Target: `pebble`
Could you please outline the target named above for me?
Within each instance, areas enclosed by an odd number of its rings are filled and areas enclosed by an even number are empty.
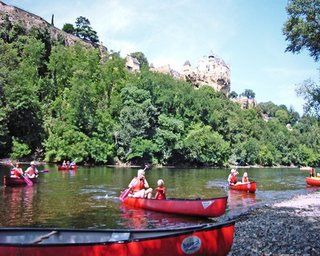
[[[236,219],[234,242],[228,256],[239,255],[259,255],[263,256],[268,255],[304,255],[313,256],[320,255],[320,192],[316,192],[305,195],[297,196],[290,200],[262,207],[254,210]]]

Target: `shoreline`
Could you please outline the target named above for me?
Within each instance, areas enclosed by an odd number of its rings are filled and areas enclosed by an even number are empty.
[[[304,195],[297,195],[290,199],[262,207],[254,209],[245,214],[240,215],[236,218],[235,233],[233,244],[228,256],[239,255],[317,255],[320,251],[320,241],[319,237],[320,231],[320,190]]]

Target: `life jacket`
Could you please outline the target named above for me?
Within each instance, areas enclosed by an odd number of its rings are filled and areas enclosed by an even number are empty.
[[[19,169],[13,168],[10,173],[12,175],[10,176],[15,176],[20,177],[22,174],[17,170]]]
[[[35,168],[29,167],[26,171],[26,173],[30,176],[36,175],[37,173]]]
[[[161,200],[166,199],[165,190],[166,190],[165,187],[158,187],[157,186],[156,191],[155,199],[157,199]]]
[[[139,191],[145,188],[144,180],[142,179],[141,179],[133,186],[132,191],[135,192]]]
[[[248,177],[243,177],[243,182],[249,182],[249,181]]]
[[[232,175],[230,179],[230,183],[232,184],[236,184],[237,182],[237,177],[234,175]]]

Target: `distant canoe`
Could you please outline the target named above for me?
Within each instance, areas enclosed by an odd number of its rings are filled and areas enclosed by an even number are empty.
[[[77,168],[77,165],[69,166],[71,167],[65,166],[63,166],[59,165],[58,168],[58,170],[77,170],[78,166]]]
[[[229,185],[229,188],[233,190],[243,191],[253,193],[255,193],[256,189],[256,182],[252,181],[253,182],[245,183],[238,183],[235,185]]]
[[[154,211],[173,214],[177,214],[193,216],[204,217],[218,217],[224,214],[226,210],[227,197],[223,197],[207,199],[185,199],[169,198],[164,200],[150,199],[140,198],[126,197],[123,202],[125,205],[137,208],[140,208]]]
[[[26,179],[20,178],[13,178],[8,176],[4,176],[3,179],[3,185],[6,186],[23,186],[27,185],[27,184],[25,180]],[[36,183],[38,182],[38,178],[30,178],[28,179],[32,181],[32,183]]]
[[[231,248],[233,242],[235,222],[228,222],[220,224],[206,224],[195,226],[180,228],[154,229],[146,230],[127,230],[123,229],[115,230],[75,230],[55,229],[15,228],[0,228],[0,249],[1,255],[11,256],[20,255],[28,256],[39,255],[51,256],[88,255],[133,255],[137,256],[174,255],[227,255]]]
[[[306,177],[306,183],[311,186],[320,186],[320,178],[316,177]]]

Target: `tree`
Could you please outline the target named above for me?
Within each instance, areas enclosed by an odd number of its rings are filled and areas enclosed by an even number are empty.
[[[301,83],[299,87],[298,87],[296,91],[298,95],[303,97],[305,99],[304,110],[307,113],[316,116],[319,120],[320,116],[320,85],[309,79]]]
[[[67,33],[71,34],[75,34],[75,29],[73,25],[74,24],[67,23],[65,25],[64,23],[62,30],[66,32]]]
[[[129,55],[135,58],[139,61],[140,65],[140,68],[144,68],[148,69],[149,68],[149,64],[147,59],[143,53],[141,52],[136,52],[132,53]]]
[[[288,4],[286,9],[289,17],[285,24],[284,23],[283,33],[286,37],[286,41],[290,43],[285,50],[293,53],[299,53],[304,47],[308,50],[315,61],[318,61],[320,56],[320,20],[319,16],[320,10],[320,0],[290,0]]]
[[[90,25],[90,21],[86,18],[82,16],[81,16],[77,18],[75,23],[76,25],[76,27],[75,32],[77,36],[83,39],[88,40],[93,43],[97,43],[99,40],[96,30],[95,32]]]
[[[229,95],[229,98],[233,99],[231,98],[237,98],[238,96],[238,95],[235,91],[231,91]]]
[[[255,94],[252,89],[245,89],[245,91],[240,95],[243,96],[244,96],[250,99],[254,99],[255,98]]]

